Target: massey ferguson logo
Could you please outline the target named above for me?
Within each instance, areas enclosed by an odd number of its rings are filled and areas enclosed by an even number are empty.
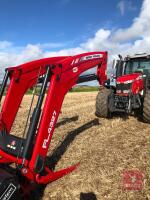
[[[14,139],[11,143],[11,146],[15,146],[16,145],[16,141]]]
[[[48,136],[46,140],[45,138],[42,146],[43,149],[46,149],[47,147],[47,143],[49,142],[52,130],[53,129],[56,118],[57,113],[56,113],[55,109],[54,111],[49,125],[48,132]]]

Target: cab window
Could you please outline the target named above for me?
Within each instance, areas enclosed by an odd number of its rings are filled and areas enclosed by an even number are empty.
[[[138,59],[140,60],[130,60],[126,62],[125,69],[124,73],[127,74],[131,74],[136,72],[140,72],[144,74],[148,74],[149,73],[150,75],[150,60]]]

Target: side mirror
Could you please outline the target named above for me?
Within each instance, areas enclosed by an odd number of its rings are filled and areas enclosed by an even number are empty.
[[[122,55],[119,54],[118,56],[121,61],[123,59]]]

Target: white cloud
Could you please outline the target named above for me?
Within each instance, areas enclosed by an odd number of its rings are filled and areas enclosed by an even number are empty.
[[[57,43],[49,42],[51,43],[38,44],[36,45],[43,49],[47,48],[46,49],[58,48],[66,46],[62,43]]]
[[[120,11],[121,15],[124,15],[125,11],[125,2],[126,1],[122,0],[117,4],[117,7]]]
[[[132,54],[140,52],[150,52],[150,11],[149,13],[150,7],[150,0],[145,0],[142,5],[141,10],[138,17],[134,19],[130,27],[124,29],[110,30],[100,29],[96,32],[94,36],[88,39],[88,40],[74,48],[65,48],[59,51],[51,50],[49,49],[54,49],[57,47],[63,47],[63,44],[59,43],[54,43],[38,44],[32,45],[34,44],[29,44],[24,47],[17,47],[10,42],[4,41],[0,41],[0,69],[4,69],[4,67],[10,66],[14,66],[28,61],[44,57],[56,56],[65,55],[72,55],[84,52],[91,51],[109,51],[109,62],[118,54],[126,55],[128,54]],[[17,51],[11,51],[8,49],[14,49]]]
[[[130,0],[122,0],[118,2],[117,7],[119,10],[121,15],[123,16],[125,13],[126,12],[131,11],[135,11],[136,10],[136,6],[132,3],[134,2]]]
[[[111,56],[112,57],[120,53],[124,55],[139,52],[150,52],[150,11],[149,13],[150,7],[150,0],[145,0],[143,2],[139,16],[134,19],[133,22],[130,27],[123,29],[111,30],[107,30],[101,29],[96,32],[94,36],[95,37],[90,38],[84,43],[80,44],[79,47],[78,47],[71,49],[66,49],[56,52],[48,52],[43,56],[48,55],[48,56],[55,55],[61,55],[65,54],[69,55],[77,53],[79,53],[87,51],[107,50]]]
[[[12,46],[13,44],[11,42],[5,41],[0,41],[0,50],[3,50],[8,48]]]
[[[147,36],[150,36],[150,4],[150,0],[144,0],[143,3],[140,14],[137,18],[134,19],[132,25],[129,27],[125,29],[120,29],[115,32],[113,39],[116,41],[125,41],[138,38],[139,37],[143,38]]]

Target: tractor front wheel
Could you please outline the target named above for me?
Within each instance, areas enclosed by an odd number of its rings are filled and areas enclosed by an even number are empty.
[[[106,118],[110,117],[109,104],[109,97],[111,93],[111,90],[105,88],[101,88],[99,92],[96,99],[96,110],[95,115],[98,117],[102,118]]]

